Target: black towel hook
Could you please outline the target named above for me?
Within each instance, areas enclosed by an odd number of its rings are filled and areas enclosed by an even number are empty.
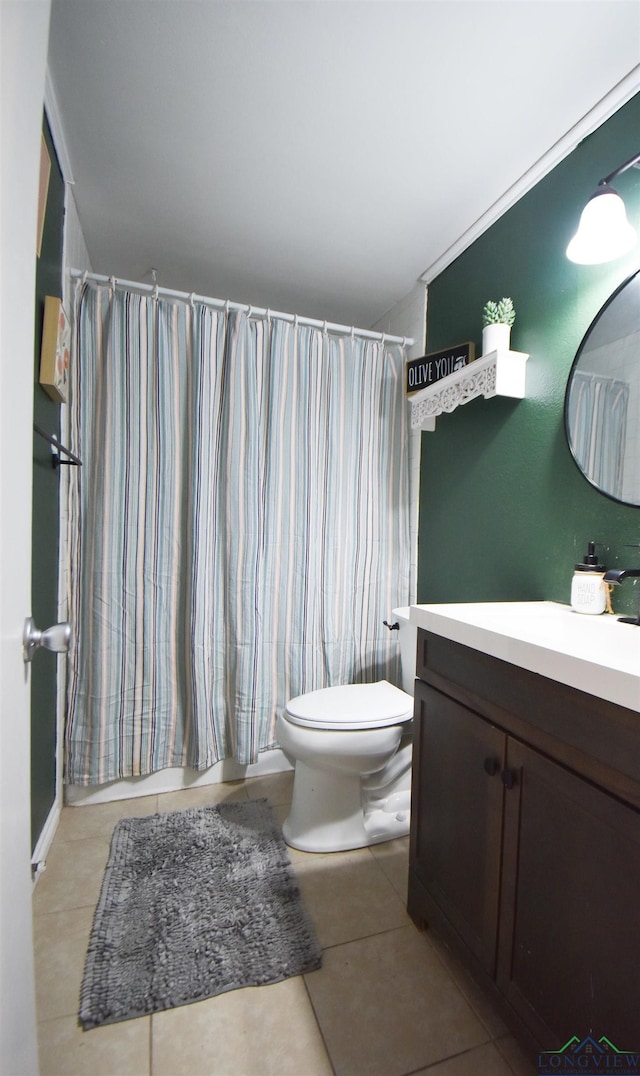
[[[54,469],[61,465],[78,466],[82,466],[82,462],[77,455],[67,448],[54,436],[50,435],[34,422],[33,428],[36,433],[47,441],[55,450],[52,454],[52,466]],[[60,453],[64,453],[70,459],[60,459]]]

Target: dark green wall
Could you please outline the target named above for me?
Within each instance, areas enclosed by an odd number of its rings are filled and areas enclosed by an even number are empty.
[[[564,435],[563,410],[566,383],[575,353],[590,323],[610,293],[640,265],[638,252],[599,268],[573,265],[564,252],[584,204],[600,179],[640,150],[640,98],[638,94],[510,209],[428,287],[427,351],[434,351],[471,339],[481,355],[481,314],[486,299],[512,296],[517,314],[511,338],[511,348],[531,354],[527,366],[527,398],[521,402],[498,398],[474,401],[438,418],[435,432],[422,434],[418,588],[418,602],[439,602],[548,599],[568,603],[574,562],[581,559],[589,538],[605,543],[601,552],[608,566],[640,566],[640,550],[626,547],[640,542],[640,509],[619,504],[596,491],[579,472],[569,452]],[[630,169],[615,181],[633,223],[640,230],[640,170]],[[640,589],[629,580],[614,592],[615,611],[636,611]]]
[[[52,468],[50,444],[34,433],[33,446],[32,613],[36,626],[42,630],[57,622],[59,527],[58,472]],[[34,422],[49,434],[60,436],[60,405],[51,400],[39,384],[39,372],[45,295],[62,298],[63,231],[64,219],[64,183],[45,116],[43,129],[51,163],[51,168],[41,250],[36,266],[34,377]],[[46,650],[36,654],[31,666],[31,774],[32,844],[34,848],[54,801],[56,788],[56,726],[57,658]]]

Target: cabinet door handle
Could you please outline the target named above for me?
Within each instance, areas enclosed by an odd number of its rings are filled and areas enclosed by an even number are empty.
[[[487,757],[484,761],[484,768],[486,772],[489,776],[494,776],[498,771],[499,767],[499,763],[497,759],[493,757]]]
[[[502,771],[501,778],[503,785],[508,789],[512,789],[516,783],[516,777],[515,772],[507,768]]]

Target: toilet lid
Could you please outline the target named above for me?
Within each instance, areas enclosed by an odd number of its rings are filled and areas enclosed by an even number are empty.
[[[384,680],[373,684],[360,684],[330,687],[314,691],[295,697],[287,703],[285,714],[292,723],[309,727],[345,730],[350,729],[365,729],[402,723],[411,719],[413,715],[413,697]]]

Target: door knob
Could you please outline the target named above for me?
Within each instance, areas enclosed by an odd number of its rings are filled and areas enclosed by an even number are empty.
[[[71,625],[66,622],[56,624],[42,631],[36,628],[32,617],[28,617],[25,621],[23,636],[23,656],[25,664],[31,662],[36,649],[44,648],[54,652],[61,653],[68,652],[71,640]]]

